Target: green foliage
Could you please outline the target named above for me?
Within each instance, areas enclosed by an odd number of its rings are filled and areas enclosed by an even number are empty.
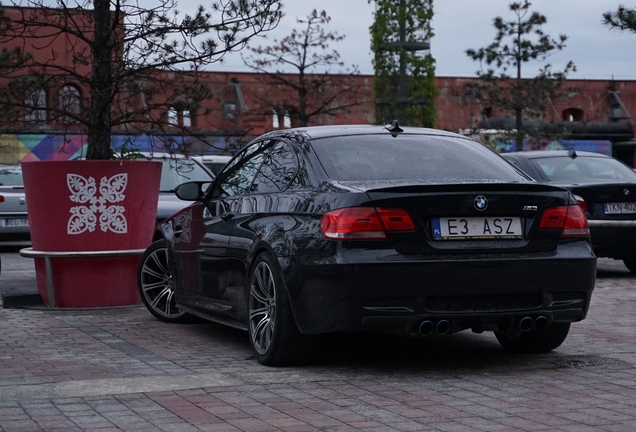
[[[439,92],[434,83],[435,71],[435,60],[428,51],[408,50],[397,45],[402,41],[414,44],[428,42],[434,35],[431,25],[433,14],[433,0],[368,0],[376,3],[375,21],[370,28],[371,38],[371,48],[374,53],[373,63],[375,71],[374,86],[374,93],[377,123],[383,124],[397,118],[410,125],[416,126],[433,127],[436,119],[436,98]],[[406,100],[402,100],[403,113],[398,102],[400,95],[400,82],[401,70],[406,74],[404,84]]]
[[[624,31],[625,30],[636,34],[636,9],[630,9],[620,5],[616,12],[607,12],[603,14],[603,23],[613,29]]]
[[[552,54],[565,48],[566,36],[562,34],[556,39],[544,33],[541,26],[547,22],[546,17],[537,12],[530,13],[530,3],[526,0],[522,3],[510,3],[509,8],[516,17],[509,22],[498,16],[492,21],[496,31],[495,39],[488,47],[467,50],[466,54],[473,59],[480,62],[481,70],[476,73],[481,81],[477,87],[493,106],[505,111],[511,112],[515,114],[516,136],[517,142],[521,141],[526,133],[523,129],[523,118],[541,117],[545,111],[547,99],[556,95],[563,84],[569,72],[575,70],[574,64],[570,61],[562,71],[553,71],[551,65],[547,64],[540,68],[538,74],[531,78],[522,78],[522,64],[532,61],[542,61]]]
[[[143,159],[147,158],[132,144],[131,138],[126,138],[126,139],[119,149],[119,152],[115,152],[111,147],[110,152],[110,159],[117,160],[132,160]]]

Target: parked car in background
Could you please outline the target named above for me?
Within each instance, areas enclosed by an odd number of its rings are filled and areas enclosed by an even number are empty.
[[[18,164],[2,164],[0,167],[0,241],[20,239],[29,239],[29,228],[21,166]]]
[[[502,347],[515,352],[545,352],[557,348],[566,339],[571,323],[585,319],[595,282],[596,260],[591,248],[586,217],[572,195],[564,189],[536,182],[483,145],[456,134],[428,129],[400,128],[396,123],[386,126],[334,126],[293,129],[269,133],[254,140],[221,171],[210,188],[200,182],[186,182],[176,189],[177,197],[194,202],[165,221],[159,227],[165,237],[153,243],[142,256],[138,273],[139,292],[149,312],[162,321],[179,322],[197,316],[247,331],[255,358],[264,365],[283,365],[305,360],[315,353],[324,333],[385,330],[408,336],[445,335],[469,329],[477,333],[493,330]]]
[[[175,194],[175,191],[180,184],[193,181],[211,183],[215,176],[198,160],[180,155],[155,153],[153,154],[143,154],[149,159],[162,162],[162,167],[157,214],[157,222],[160,222],[180,210],[192,203],[178,198]]]
[[[222,169],[232,158],[232,156],[224,155],[204,155],[200,156],[192,156],[192,158],[202,163],[214,174],[217,175]]]
[[[504,157],[539,182],[554,185],[565,188],[573,194],[585,212],[589,223],[593,250],[598,257],[621,259],[629,270],[636,273],[636,173],[632,168],[613,158],[598,153],[571,151],[536,151],[505,153]]]

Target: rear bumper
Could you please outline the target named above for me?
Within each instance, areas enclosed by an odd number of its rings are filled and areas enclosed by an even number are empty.
[[[623,221],[611,220],[588,220],[588,223],[591,228],[636,228],[636,220]]]
[[[450,322],[452,332],[470,328],[478,330],[491,329],[505,330],[514,328],[525,317],[572,322],[585,319],[595,282],[596,259],[588,243],[583,241],[559,245],[555,252],[522,257],[514,256],[461,256],[453,258],[437,259],[401,255],[392,250],[372,251],[329,258],[323,257],[299,257],[296,262],[280,259],[286,281],[293,313],[302,333],[319,333],[339,331],[356,331],[372,329],[392,329],[408,334],[416,334],[421,323],[425,321],[436,323],[445,320]]]
[[[0,238],[8,237],[12,235],[19,235],[23,234],[28,235],[30,232],[30,227],[27,225],[19,224],[15,224],[12,222],[21,221],[19,222],[28,220],[28,216],[27,213],[22,214],[20,213],[0,213],[0,219],[3,223],[0,223]]]
[[[636,256],[636,221],[589,220],[590,231],[590,235],[594,252],[599,257],[620,258],[632,256]]]

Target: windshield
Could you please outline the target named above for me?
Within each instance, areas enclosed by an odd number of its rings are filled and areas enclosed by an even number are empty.
[[[612,158],[605,157],[581,156],[574,158],[567,156],[556,156],[551,157],[532,159],[532,163],[549,181],[576,182],[588,182],[592,181],[613,182],[636,182],[636,173],[631,169],[622,163]]]
[[[415,179],[436,182],[455,182],[495,181],[514,182],[530,180],[498,155],[480,144],[470,140],[436,136],[414,135],[401,135],[396,138],[388,135],[372,135],[337,137],[312,140],[312,145],[328,176],[334,180],[347,181]]]
[[[0,186],[20,186],[24,185],[21,168],[18,166],[0,166]]]
[[[211,182],[213,178],[203,167],[193,160],[184,158],[168,159],[161,160],[163,164],[162,168],[160,188],[160,192],[171,192],[175,190],[178,185],[191,181],[207,181]]]

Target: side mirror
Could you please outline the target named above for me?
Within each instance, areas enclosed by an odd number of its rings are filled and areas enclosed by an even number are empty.
[[[178,198],[182,200],[189,201],[196,201],[202,198],[203,194],[201,182],[188,182],[180,185],[175,189],[175,193]]]

